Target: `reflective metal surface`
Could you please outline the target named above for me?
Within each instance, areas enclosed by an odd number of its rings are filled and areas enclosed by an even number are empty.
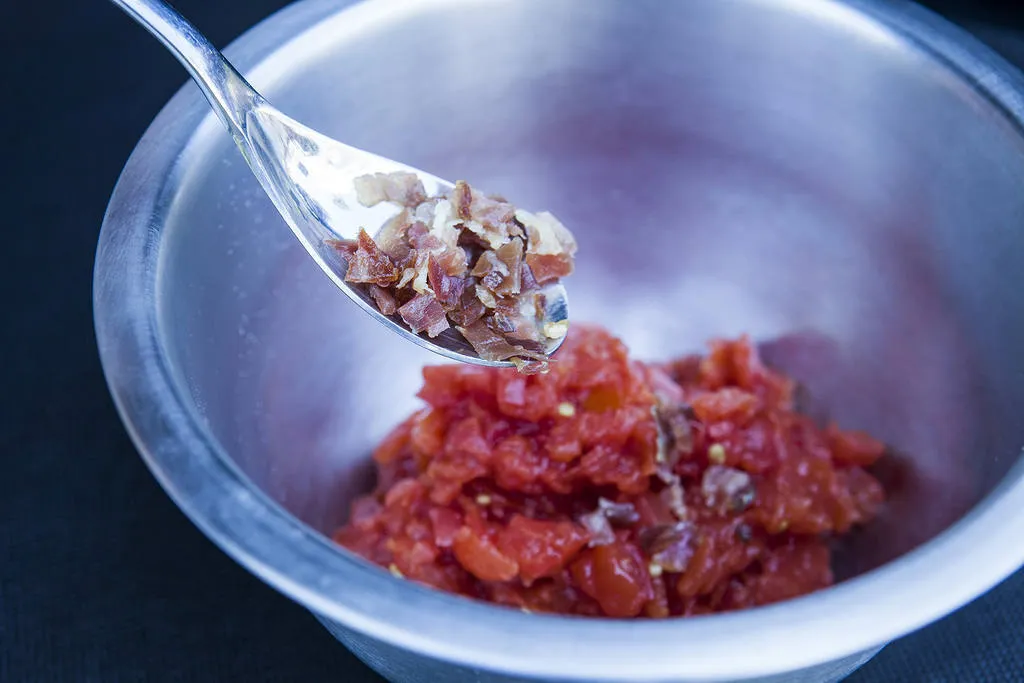
[[[461,176],[532,206],[548,207],[576,231],[581,247],[573,288],[573,318],[608,324],[643,358],[662,358],[699,348],[707,337],[749,332],[764,343],[768,358],[807,381],[818,406],[847,427],[868,429],[891,442],[898,453],[885,475],[894,497],[885,517],[838,550],[842,584],[806,598],[737,614],[655,623],[623,623],[526,615],[452,598],[400,581],[334,547],[324,536],[343,519],[347,499],[366,484],[366,455],[377,439],[415,406],[420,366],[433,358],[374,325],[339,297],[290,236],[194,88],[188,86],[163,111],[134,153],[111,202],[96,262],[96,318],[101,354],[113,394],[141,452],[171,496],[212,539],[267,582],[309,608],[364,659],[394,681],[836,681],[887,642],[962,606],[1024,563],[1024,353],[1024,309],[1019,278],[1024,269],[1023,78],[990,52],[921,9],[902,3],[811,0],[374,0],[342,10],[334,0],[307,0],[248,32],[228,53],[261,92],[318,130],[447,177]]]
[[[308,254],[337,287],[387,329],[420,346],[449,359],[492,367],[512,367],[512,362],[484,360],[460,333],[450,328],[433,338],[411,332],[398,315],[383,316],[365,287],[345,281],[346,262],[327,239],[356,239],[362,227],[373,232],[400,211],[390,202],[366,208],[357,199],[354,182],[360,176],[376,173],[408,172],[419,176],[429,196],[454,189],[453,184],[414,168],[338,142],[298,122],[270,105],[196,28],[162,0],[110,0],[161,41],[187,69],[227,129],[256,178]],[[541,299],[545,304],[538,323],[559,323],[568,320],[567,292],[560,282],[544,287]],[[549,355],[557,351],[565,337],[550,341],[544,351]]]

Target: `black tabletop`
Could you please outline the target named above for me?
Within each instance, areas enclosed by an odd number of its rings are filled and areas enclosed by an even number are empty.
[[[3,213],[0,279],[7,307],[0,317],[0,445],[0,682],[262,681],[337,681],[367,683],[380,680],[330,637],[304,609],[277,594],[220,552],[176,509],[144,467],[121,426],[103,382],[92,331],[91,308],[92,259],[104,207],[122,165],[153,115],[184,81],[184,72],[158,44],[108,3],[97,0],[52,0],[34,3],[10,0],[0,3],[0,89],[0,138],[4,142]],[[889,681],[1024,681],[1024,574],[1020,574],[962,611],[889,647],[851,680],[857,683]],[[284,4],[284,0],[179,0],[178,6],[221,46]],[[984,35],[1024,61],[1024,44],[1011,31],[1024,28],[1024,16],[991,4],[956,0],[931,4],[961,20],[988,22],[1007,30]]]

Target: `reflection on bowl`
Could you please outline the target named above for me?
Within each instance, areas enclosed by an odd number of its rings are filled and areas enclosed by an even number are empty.
[[[253,29],[228,52],[279,108],[332,136],[447,177],[461,177],[528,207],[548,207],[573,229],[581,244],[578,273],[569,282],[574,318],[608,325],[639,357],[660,358],[699,348],[707,337],[749,333],[764,341],[797,332],[823,340],[813,354],[774,343],[765,353],[801,380],[839,422],[884,438],[902,453],[893,505],[843,556],[841,585],[798,600],[730,615],[628,625],[519,614],[453,598],[395,579],[339,549],[322,536],[341,523],[350,498],[366,486],[368,450],[414,406],[419,367],[433,358],[386,332],[353,306],[306,259],[193,87],[186,87],[155,121],[128,164],[108,210],[96,263],[96,317],[101,356],[116,401],[142,454],[171,496],[212,539],[266,581],[313,611],[347,645],[391,680],[561,681],[838,680],[885,644],[972,599],[1024,563],[1024,473],[1016,466],[1024,433],[1024,315],[1014,274],[1024,271],[1024,141],[1020,136],[1022,78],[989,52],[923,11],[867,1],[761,0],[666,2],[599,0],[374,0],[343,9],[333,0],[305,0]]]

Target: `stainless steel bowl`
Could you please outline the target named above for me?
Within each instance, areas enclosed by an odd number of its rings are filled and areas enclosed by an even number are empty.
[[[396,579],[335,547],[325,535],[342,521],[348,499],[366,483],[366,456],[374,443],[414,406],[419,366],[434,359],[387,332],[339,295],[293,241],[193,85],[183,89],[156,119],[128,163],[106,215],[97,258],[94,301],[100,352],[114,397],[142,455],[171,497],[206,534],[251,571],[316,614],[340,640],[392,681],[832,681],[841,678],[887,643],[963,605],[1024,564],[1024,311],[1020,275],[1024,270],[1024,78],[966,35],[907,2],[809,0],[377,0],[348,7],[337,0],[305,0],[255,27],[227,51],[259,88],[288,113],[338,138],[451,178],[466,178],[529,207],[551,209],[576,231],[583,249],[571,289],[575,317],[611,325],[641,357],[660,358],[695,349],[709,336],[749,332],[763,340],[806,330],[822,342],[813,348],[774,344],[773,359],[809,381],[813,393],[843,425],[872,430],[905,454],[889,469],[894,498],[886,516],[840,549],[841,585],[800,600],[726,616],[639,623],[532,616],[453,598]]]

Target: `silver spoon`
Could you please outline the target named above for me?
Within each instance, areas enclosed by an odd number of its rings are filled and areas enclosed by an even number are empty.
[[[383,203],[371,208],[363,207],[355,196],[354,178],[371,173],[412,172],[421,179],[429,196],[454,188],[453,184],[414,168],[335,141],[299,123],[272,107],[195,27],[162,0],[111,0],[162,42],[186,68],[228,130],[253,173],[304,248],[331,280],[364,310],[394,332],[431,351],[454,360],[488,366],[512,366],[512,362],[483,360],[459,333],[450,329],[431,339],[415,334],[398,320],[381,314],[363,288],[344,281],[346,265],[337,250],[325,243],[325,239],[355,239],[361,227],[372,233],[399,209]],[[566,291],[560,283],[544,288],[545,308],[542,323],[557,323],[568,319]],[[550,356],[565,339],[551,339],[546,351]]]

